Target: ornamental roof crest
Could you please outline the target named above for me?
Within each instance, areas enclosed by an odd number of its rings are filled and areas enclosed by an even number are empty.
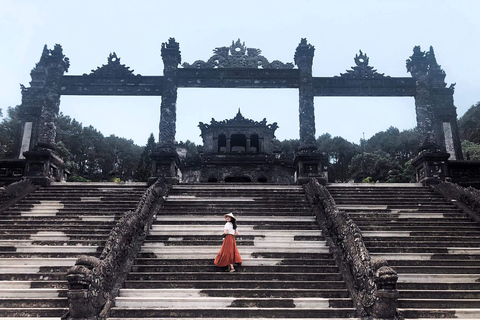
[[[199,128],[203,131],[210,128],[214,126],[237,125],[241,125],[260,126],[268,128],[274,132],[278,127],[277,123],[275,122],[271,124],[267,124],[266,118],[259,122],[244,117],[241,113],[240,108],[237,114],[234,118],[226,120],[220,121],[216,121],[213,117],[210,124],[205,124],[202,122],[199,123]]]
[[[218,47],[213,50],[214,54],[208,61],[198,60],[191,64],[185,63],[181,64],[185,68],[203,69],[222,68],[252,68],[256,69],[260,68],[267,69],[293,69],[294,65],[291,63],[286,63],[276,60],[269,62],[265,57],[261,55],[261,50],[254,48],[247,48],[244,42],[242,43],[239,38],[236,42],[232,41],[232,45],[229,47]]]
[[[108,63],[105,65],[100,66],[102,67],[97,67],[97,69],[92,71],[88,76],[107,77],[123,78],[127,77],[136,76],[133,73],[134,70],[130,70],[130,68],[120,63],[120,59],[114,51],[108,57]]]
[[[374,67],[368,65],[369,61],[369,57],[360,50],[359,51],[359,56],[357,53],[354,59],[356,66],[353,66],[351,70],[347,70],[346,69],[347,73],[340,74],[340,77],[349,78],[383,78],[388,77],[382,73],[378,73]]]

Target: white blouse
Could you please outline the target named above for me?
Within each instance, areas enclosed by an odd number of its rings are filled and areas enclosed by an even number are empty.
[[[230,222],[226,222],[224,229],[225,230],[229,231],[228,232],[227,234],[235,235],[235,231],[237,231],[233,229],[233,224]],[[238,231],[238,228],[237,229]]]

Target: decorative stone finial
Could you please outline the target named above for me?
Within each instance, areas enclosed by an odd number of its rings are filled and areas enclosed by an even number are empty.
[[[307,39],[306,38],[302,38],[296,50],[294,57],[294,61],[296,65],[299,65],[299,61],[300,57],[309,57],[312,61],[313,59],[315,49],[313,45],[307,43]]]
[[[351,70],[345,70],[348,72],[341,74],[341,77],[350,78],[383,78],[385,77],[383,73],[378,73],[374,67],[368,65],[369,59],[367,55],[362,52],[362,50],[358,50],[360,54],[356,54],[354,59],[356,66],[353,66]]]
[[[168,41],[162,44],[161,53],[162,58],[165,60],[166,57],[169,56],[173,57],[177,59],[177,63],[180,64],[181,62],[181,54],[179,47],[179,43],[174,40],[176,39],[171,37]]]
[[[120,59],[115,52],[109,54],[108,58],[108,62],[106,65],[102,65],[102,67],[98,67],[97,69],[92,71],[88,76],[109,77],[125,78],[126,77],[134,76],[133,71],[135,70],[131,70],[126,66],[120,63]]]
[[[293,63],[286,63],[276,60],[270,63],[265,57],[261,55],[261,50],[256,48],[247,48],[244,42],[241,42],[239,38],[236,42],[233,40],[231,46],[227,47],[218,47],[213,50],[214,54],[208,61],[198,60],[191,64],[185,63],[181,66],[185,68],[206,69],[219,68],[252,68],[256,69],[260,67],[264,69],[293,69]]]

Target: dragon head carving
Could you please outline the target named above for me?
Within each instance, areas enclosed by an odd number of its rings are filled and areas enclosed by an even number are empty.
[[[68,295],[70,311],[68,319],[94,319],[104,307],[107,301],[107,293],[104,289],[101,274],[102,267],[101,262],[98,258],[90,256],[80,256],[77,260],[74,266],[70,268],[67,274],[67,279],[69,288]]]

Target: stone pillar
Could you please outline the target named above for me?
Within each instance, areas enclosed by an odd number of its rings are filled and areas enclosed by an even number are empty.
[[[177,74],[178,66],[181,62],[181,58],[179,45],[174,38],[170,38],[167,43],[162,43],[161,54],[164,65],[164,77],[161,106],[160,110],[159,141],[157,149],[152,153],[151,157],[155,161],[154,170],[154,176],[148,182],[153,183],[157,177],[171,178],[176,179],[179,175],[179,167],[180,161],[175,149],[176,119],[177,83]]]
[[[177,83],[177,74],[178,66],[181,62],[181,57],[178,43],[176,42],[174,38],[170,38],[168,42],[162,44],[161,54],[164,65],[164,78],[160,116],[159,135],[159,142],[160,146],[166,146],[171,147],[175,144],[176,124],[176,117]]]
[[[416,110],[417,127],[420,137],[420,151],[436,152],[440,152],[440,147],[437,143],[434,128],[434,114],[428,77],[429,62],[426,54],[420,50],[420,46],[415,46],[414,49],[413,54],[407,62],[407,68],[416,82],[415,106]]]
[[[295,156],[294,163],[296,168],[295,179],[297,184],[302,184],[307,183],[313,178],[318,179],[320,183],[325,184],[327,181],[326,171],[325,173],[323,163],[325,159],[317,149],[316,145],[315,132],[314,95],[313,79],[312,74],[312,70],[314,51],[314,47],[307,43],[307,39],[303,38],[297,48],[295,53],[294,60],[299,70],[299,113],[300,135],[300,146],[298,151]]]
[[[447,88],[444,80],[446,75],[439,65],[438,66],[432,46],[426,55],[429,62],[428,79],[431,88],[430,91],[434,115],[434,129],[437,144],[441,146],[441,151],[450,154],[449,160],[463,160],[460,138],[458,129],[456,108],[453,100],[454,84]]]
[[[316,149],[315,144],[315,125],[314,102],[312,68],[314,52],[314,47],[307,43],[307,39],[303,38],[297,48],[295,54],[294,59],[295,63],[298,67],[300,75],[299,84],[299,114],[300,136],[300,149]]]
[[[52,51],[45,46],[39,62],[31,73],[32,80],[29,88],[22,86],[22,104],[20,109],[23,120],[22,122],[23,131],[19,157],[25,156],[26,160],[25,176],[32,179],[37,183],[46,185],[53,181],[61,181],[64,177],[64,163],[55,153],[56,123],[59,110],[60,100],[60,90],[63,74],[68,70],[69,64],[69,60],[63,55],[63,51],[61,46],[57,44]]]
[[[251,151],[250,149],[251,147],[251,140],[250,138],[246,138],[246,148],[245,152],[248,153],[252,152]]]
[[[407,61],[407,69],[416,81],[416,90],[415,101],[417,116],[417,127],[421,138],[419,155],[412,162],[417,171],[417,181],[425,185],[435,184],[447,179],[447,160],[459,160],[463,159],[457,123],[456,109],[453,103],[453,85],[446,89],[445,73],[437,63],[432,46],[428,52],[422,52],[419,46],[415,46],[412,55]]]

